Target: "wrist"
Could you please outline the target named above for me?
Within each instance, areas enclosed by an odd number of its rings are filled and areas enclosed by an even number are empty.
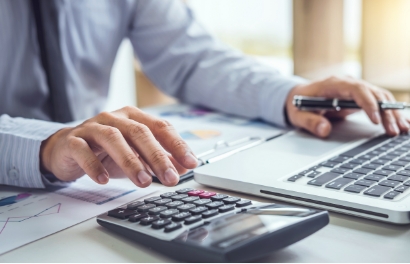
[[[68,128],[65,128],[58,131],[42,142],[40,148],[40,170],[42,174],[52,174],[52,161],[53,150],[55,145],[63,131],[67,129]]]

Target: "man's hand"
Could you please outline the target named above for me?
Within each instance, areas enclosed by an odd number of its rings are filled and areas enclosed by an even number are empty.
[[[395,101],[393,95],[388,91],[374,86],[363,81],[351,78],[343,78],[331,77],[324,80],[314,82],[307,84],[297,86],[291,90],[288,96],[286,104],[286,109],[289,121],[293,125],[307,130],[313,134],[320,137],[327,137],[331,130],[331,124],[327,118],[342,118],[358,110],[348,110],[321,112],[307,112],[298,110],[292,103],[294,95],[311,96],[354,100],[366,113],[372,122],[376,124],[382,123],[388,135],[393,136],[397,135],[401,132],[408,132],[409,128],[409,121],[397,110],[392,110],[380,111],[378,106],[377,101]]]
[[[72,181],[87,173],[96,183],[105,184],[112,177],[125,175],[139,187],[147,187],[152,181],[150,170],[154,173],[164,185],[172,186],[178,183],[180,174],[185,173],[187,169],[194,169],[197,165],[197,160],[188,146],[168,122],[151,116],[134,107],[127,107],[111,113],[104,112],[74,128],[66,128],[59,131],[42,143],[40,154],[42,173],[52,173],[59,179],[63,181]]]

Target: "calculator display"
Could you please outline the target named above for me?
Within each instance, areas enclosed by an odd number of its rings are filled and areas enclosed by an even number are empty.
[[[296,222],[302,218],[314,214],[316,211],[308,209],[274,205],[270,205],[264,207],[237,214],[231,215],[217,220],[210,223],[184,233],[175,239],[177,241],[189,243],[199,244],[203,246],[209,246],[223,249],[256,237],[276,230]]]

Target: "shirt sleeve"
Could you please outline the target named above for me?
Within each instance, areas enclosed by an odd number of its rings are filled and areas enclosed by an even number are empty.
[[[250,118],[261,118],[266,121],[281,126],[286,126],[285,115],[285,101],[290,90],[297,85],[306,81],[297,77],[285,77],[276,70],[257,61],[223,44],[208,33],[195,19],[191,10],[179,0],[151,0],[137,2],[135,13],[131,18],[129,36],[145,73],[155,85],[168,94],[188,103],[207,107],[228,113],[239,115]]]
[[[44,188],[48,185],[57,185],[61,186],[61,182],[53,183],[40,172],[40,147],[42,142],[50,136],[67,125],[31,119],[17,118],[12,118],[7,115],[0,115],[0,184],[22,187],[33,188]]]

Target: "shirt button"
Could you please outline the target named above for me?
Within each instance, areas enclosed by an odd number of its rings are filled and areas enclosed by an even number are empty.
[[[9,178],[13,180],[17,180],[19,176],[19,171],[16,169],[10,169],[8,173]]]

